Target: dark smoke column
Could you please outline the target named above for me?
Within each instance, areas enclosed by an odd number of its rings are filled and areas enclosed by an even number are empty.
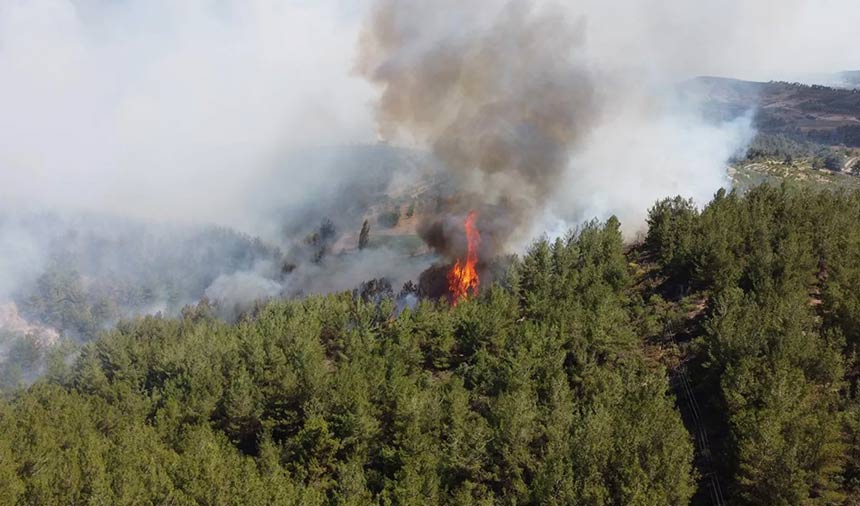
[[[581,24],[571,24],[560,7],[536,7],[534,2],[516,1],[505,2],[474,0],[378,0],[366,26],[361,43],[358,71],[382,89],[377,111],[381,132],[389,138],[404,134],[426,145],[469,190],[477,193],[479,204],[498,206],[498,212],[508,215],[499,221],[510,225],[504,230],[491,230],[500,245],[530,222],[554,190],[569,161],[569,154],[597,114],[593,84],[586,68],[577,59],[581,44]]]

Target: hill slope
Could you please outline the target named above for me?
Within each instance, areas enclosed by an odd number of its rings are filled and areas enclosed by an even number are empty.
[[[823,86],[780,82],[755,82],[713,77],[701,77],[683,84],[683,90],[705,98],[705,113],[712,117],[723,119],[733,118],[749,110],[754,110],[754,126],[761,132],[768,134],[780,134],[828,145],[840,144],[848,146],[860,146],[860,89],[840,89]]]

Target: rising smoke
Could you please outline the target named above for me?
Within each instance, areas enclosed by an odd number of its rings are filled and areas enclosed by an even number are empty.
[[[378,106],[378,119],[384,135],[395,136],[401,129],[429,148],[480,200],[471,204],[492,203],[511,215],[514,226],[529,222],[558,181],[568,164],[570,153],[593,123],[598,107],[594,81],[577,52],[582,43],[582,24],[569,20],[561,8],[536,9],[524,1],[510,2],[498,9],[486,2],[474,2],[466,6],[455,0],[436,2],[385,0],[378,2],[363,40],[359,70],[383,89]],[[517,232],[516,228],[493,231],[497,235]]]
[[[0,301],[7,329],[55,338],[59,323],[29,297],[62,285],[79,295],[67,309],[81,317],[72,333],[98,331],[86,322],[101,314],[106,322],[141,312],[175,313],[180,306],[206,296],[239,311],[257,298],[300,295],[353,288],[363,280],[386,276],[395,283],[414,278],[434,259],[381,246],[354,252],[355,236],[370,205],[424,177],[421,167],[442,163],[445,188],[434,216],[420,230],[426,242],[449,259],[462,253],[461,220],[470,209],[478,209],[482,256],[517,250],[541,233],[560,234],[585,219],[618,214],[629,235],[635,233],[653,200],[678,192],[703,202],[726,181],[725,162],[752,135],[747,115],[723,124],[705,121],[697,103],[676,93],[676,83],[700,74],[766,79],[855,68],[860,57],[854,37],[860,5],[850,0],[729,1],[710,4],[688,0],[554,3],[542,0],[377,0],[287,0],[169,1],[36,0],[0,3],[0,280]],[[307,247],[308,237],[325,217],[339,230],[322,261],[313,261],[319,250]],[[401,152],[389,146],[341,147],[375,140],[378,132],[391,143],[412,148]],[[0,334],[0,356],[10,349],[8,336]],[[121,300],[118,309],[99,301]],[[423,159],[425,149],[438,160]]]
[[[281,165],[284,154],[296,149],[374,140],[375,132],[365,105],[372,97],[370,86],[350,73],[358,17],[337,2],[271,1],[248,0],[208,1],[137,0],[117,2],[96,0],[0,1],[0,190],[0,206],[82,210],[124,215],[147,220],[214,222],[255,233],[261,218],[250,212],[260,180]],[[279,187],[280,200],[307,200],[307,190],[297,183]],[[317,177],[334,176],[334,170],[317,170]],[[295,167],[296,180],[307,179],[305,171]]]
[[[618,214],[629,236],[642,226],[645,211],[656,199],[678,192],[705,203],[717,188],[728,185],[725,162],[752,138],[751,111],[731,122],[715,123],[705,120],[696,101],[678,94],[676,84],[697,74],[724,74],[748,78],[789,75],[805,68],[854,64],[844,57],[846,37],[839,43],[804,28],[830,22],[837,33],[851,28],[832,14],[859,11],[857,6],[835,1],[825,9],[813,2],[790,1],[775,7],[768,2],[721,2],[710,6],[695,2],[602,2],[586,0],[566,5],[546,1],[494,0],[423,2],[416,0],[378,0],[368,16],[362,38],[358,71],[378,86],[377,119],[384,135],[426,146],[449,167],[464,191],[472,192],[472,199],[462,199],[450,211],[461,216],[471,207],[496,206],[485,216],[505,214],[499,227],[482,224],[501,248],[517,249],[545,230],[558,235],[580,220]],[[444,221],[429,227],[429,232],[452,228]],[[762,21],[770,15],[779,20],[780,29]],[[834,49],[822,55],[809,47]]]
[[[721,165],[748,137],[748,123],[710,127],[685,110],[670,110],[665,98],[641,91],[627,73],[609,74],[587,53],[586,20],[555,4],[516,0],[504,2],[480,1],[464,6],[456,0],[428,3],[415,0],[379,0],[363,34],[358,70],[382,89],[376,113],[381,129],[388,137],[407,136],[426,146],[448,167],[472,198],[461,198],[451,211],[461,216],[471,208],[493,207],[482,214],[496,221],[491,226],[484,217],[480,228],[494,237],[494,244],[503,248],[529,239],[558,212],[566,225],[596,215],[622,214],[634,228],[641,223],[641,214],[650,202],[669,192],[685,192],[688,186],[701,185],[708,193],[727,183]],[[426,226],[424,238],[436,248],[445,251],[451,224],[443,220]],[[708,195],[694,192],[699,199]]]

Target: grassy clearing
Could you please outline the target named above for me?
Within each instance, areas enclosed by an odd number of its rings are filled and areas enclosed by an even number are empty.
[[[847,173],[813,169],[811,160],[797,160],[790,163],[774,160],[767,160],[756,162],[747,162],[729,168],[729,174],[735,187],[743,191],[763,183],[778,185],[785,181],[791,184],[817,189],[846,190],[860,189],[860,177]]]

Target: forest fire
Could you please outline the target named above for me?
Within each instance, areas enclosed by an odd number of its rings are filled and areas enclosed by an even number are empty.
[[[456,305],[461,300],[471,295],[477,295],[479,284],[479,276],[476,269],[478,260],[478,248],[480,241],[480,235],[475,223],[476,215],[475,211],[470,211],[465,221],[464,226],[467,242],[467,251],[465,259],[458,259],[447,275],[449,290],[451,297],[452,305]]]

